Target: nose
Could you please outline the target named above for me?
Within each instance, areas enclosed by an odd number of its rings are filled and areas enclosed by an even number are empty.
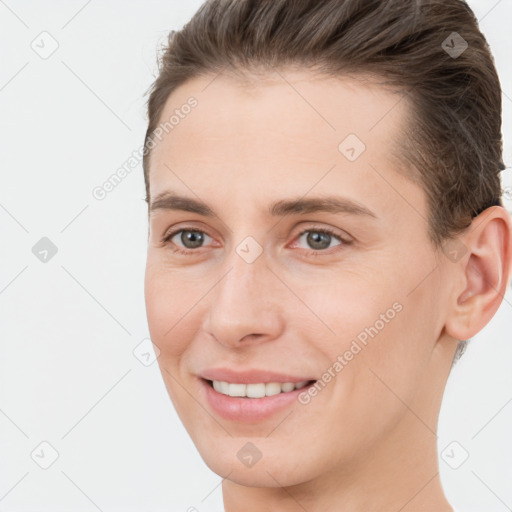
[[[204,330],[222,344],[231,348],[236,348],[256,343],[260,343],[278,338],[284,326],[283,311],[285,287],[267,266],[266,259],[262,253],[252,264],[247,262],[234,250],[226,264],[227,270],[211,292],[210,307],[204,326]]]

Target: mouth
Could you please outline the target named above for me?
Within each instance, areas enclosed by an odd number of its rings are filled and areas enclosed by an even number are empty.
[[[255,423],[264,422],[271,419],[274,415],[301,404],[299,397],[319,381],[312,378],[314,374],[280,372],[262,368],[239,368],[235,369],[214,367],[202,370],[197,376],[200,384],[201,399],[206,403],[210,411],[217,416],[229,421],[238,423]]]
[[[234,398],[253,399],[257,399],[290,393],[298,390],[302,390],[312,385],[318,381],[315,380],[308,380],[297,382],[288,382],[282,383],[278,382],[256,383],[247,384],[237,383],[232,383],[225,381],[202,379],[206,384],[215,390],[219,394]]]

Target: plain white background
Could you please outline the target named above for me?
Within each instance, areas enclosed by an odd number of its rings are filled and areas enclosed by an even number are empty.
[[[132,352],[148,336],[143,291],[147,227],[142,168],[140,164],[101,201],[92,197],[94,188],[103,184],[142,144],[146,126],[144,95],[156,72],[156,51],[170,30],[180,28],[200,6],[200,0],[135,2],[82,0],[45,2],[4,0],[0,2],[0,137],[1,145],[0,230],[3,240],[0,263],[0,511],[156,511],[222,511],[221,478],[206,467],[181,424],[168,397],[156,363],[145,367]],[[501,308],[488,326],[473,341],[451,375],[441,414],[438,438],[441,478],[449,500],[462,512],[504,512],[512,509],[512,343],[512,295],[509,291]],[[512,3],[508,0],[471,0],[471,4],[494,53],[503,88],[505,163],[512,162],[512,71],[510,66]],[[32,251],[44,236],[58,249],[43,263]],[[504,171],[504,187],[512,186],[511,170]]]

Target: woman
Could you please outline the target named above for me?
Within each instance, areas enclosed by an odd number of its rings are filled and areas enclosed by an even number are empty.
[[[145,286],[147,313],[152,340],[160,351],[159,363],[169,396],[205,463],[221,477],[225,511],[451,511],[439,478],[436,429],[444,388],[453,363],[462,353],[466,342],[488,323],[502,302],[511,271],[511,220],[500,199],[502,163],[500,86],[488,47],[467,4],[458,0],[386,1],[331,0],[214,0],[206,2],[182,31],[171,33],[148,103],[149,124],[145,141],[144,163],[150,230]],[[461,443],[446,447],[460,462],[465,456]]]

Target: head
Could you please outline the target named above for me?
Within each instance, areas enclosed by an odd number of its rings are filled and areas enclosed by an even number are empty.
[[[206,2],[184,29],[170,34],[148,102],[149,124],[145,141],[144,168],[150,227],[145,290],[150,335],[160,351],[159,363],[171,400],[204,460],[215,471],[246,485],[277,486],[269,475],[280,475],[280,485],[304,482],[350,463],[352,469],[363,464],[362,454],[384,455],[384,440],[422,435],[409,410],[419,411],[434,431],[443,390],[454,358],[462,352],[464,342],[483,328],[499,307],[510,273],[510,219],[501,202],[501,90],[489,49],[467,4],[458,0],[381,1],[336,0],[274,1],[215,0]],[[260,421],[236,421],[215,415],[207,401],[203,376],[220,367],[236,370],[257,369],[315,381],[287,410]],[[247,467],[239,454],[249,439],[266,463]]]

